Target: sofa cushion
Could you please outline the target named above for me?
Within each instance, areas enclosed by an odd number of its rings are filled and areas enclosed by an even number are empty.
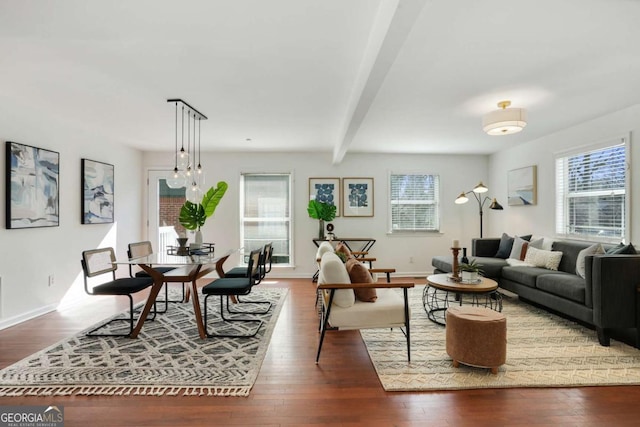
[[[514,240],[510,254],[508,258],[519,260],[523,260],[527,250],[528,242],[527,240],[522,238],[518,236],[514,236]]]
[[[586,284],[585,279],[573,274],[565,273],[558,273],[554,274],[545,274],[541,275],[537,278],[536,287],[552,294],[559,296],[584,304],[585,302],[585,296]]]
[[[538,276],[551,274],[554,275],[557,273],[540,267],[524,266],[507,266],[502,269],[502,278],[507,280],[525,285],[532,288],[536,288],[536,281]]]
[[[545,268],[549,270],[557,270],[563,255],[563,253],[559,251],[547,251],[534,248],[528,248],[524,261],[526,263],[539,267]]]
[[[495,255],[496,258],[500,258],[504,259],[509,258],[512,248],[514,242],[514,238],[510,236],[503,232],[500,242],[498,250]]]
[[[319,284],[338,284],[351,283],[349,275],[343,262],[334,252],[325,252],[321,260],[321,266],[318,281]],[[338,306],[346,308],[353,306],[355,303],[355,295],[353,289],[340,289],[335,291],[333,303]]]
[[[506,260],[490,257],[469,257],[470,262],[474,260],[480,265],[483,272],[483,276],[494,279],[500,278],[502,268],[508,265]],[[436,256],[432,258],[432,266],[436,269],[442,272],[448,273],[452,273],[452,264],[453,256]]]
[[[354,258],[350,258],[345,265],[350,278],[351,283],[374,283],[373,278],[366,266],[356,259]],[[356,299],[365,302],[375,302],[377,298],[376,288],[354,288],[354,291]]]
[[[600,243],[596,243],[580,251],[577,258],[576,265],[576,273],[580,278],[585,278],[585,257],[588,255],[593,255],[604,254],[605,252],[601,244]]]
[[[581,250],[593,245],[594,242],[564,240],[563,240],[553,241],[552,250],[555,251],[559,251],[563,253],[563,255],[557,270],[572,274],[575,274],[575,269],[578,255]]]
[[[608,255],[613,254],[636,254],[636,251],[633,245],[630,243],[627,245],[621,243],[616,246],[613,247],[606,251],[607,256]]]
[[[494,279],[499,279],[501,275],[502,268],[508,265],[507,261],[505,259],[484,257],[471,257],[469,261],[475,261],[479,265],[482,270],[482,276]]]

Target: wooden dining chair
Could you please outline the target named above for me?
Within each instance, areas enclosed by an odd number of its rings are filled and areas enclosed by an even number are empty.
[[[224,277],[216,279],[203,287],[201,292],[205,295],[204,302],[204,320],[205,332],[208,337],[252,337],[256,335],[262,324],[262,320],[232,317],[225,317],[224,300],[226,299],[228,311],[230,297],[249,294],[255,284],[257,273],[260,267],[261,248],[250,252],[248,268],[250,273],[245,277],[236,277],[234,278]],[[208,331],[208,298],[212,296],[219,296],[220,300],[220,315],[223,323],[228,323],[224,326],[231,326],[232,323],[257,324],[254,330],[246,334],[218,333],[212,333]]]
[[[82,251],[82,256],[81,263],[84,274],[84,283],[85,291],[90,295],[108,295],[127,296],[129,300],[129,318],[117,317],[87,332],[86,335],[91,336],[117,336],[124,337],[128,336],[133,332],[134,324],[134,316],[133,299],[132,294],[139,292],[152,286],[154,282],[152,278],[148,277],[140,277],[116,278],[117,265],[115,264],[116,258],[112,247],[97,249]],[[126,334],[120,333],[102,334],[94,333],[112,322],[129,321],[129,330]],[[90,287],[89,279],[107,274],[110,273],[111,279],[98,284],[92,284]],[[156,312],[154,303],[154,318]]]

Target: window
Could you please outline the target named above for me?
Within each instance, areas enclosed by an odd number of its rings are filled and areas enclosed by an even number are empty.
[[[390,178],[390,206],[391,232],[404,231],[439,231],[439,176],[427,174],[399,174],[391,173]]]
[[[248,255],[251,250],[261,248],[267,243],[273,242],[273,254],[272,263],[277,264],[288,264],[292,262],[291,255],[292,251],[291,236],[292,223],[291,218],[291,174],[241,174],[241,239],[246,263],[248,259]]]
[[[628,233],[627,196],[628,192],[627,155],[628,146],[626,137],[589,149],[570,153],[556,158],[556,230],[558,234],[581,238],[601,238],[605,240],[624,240]]]

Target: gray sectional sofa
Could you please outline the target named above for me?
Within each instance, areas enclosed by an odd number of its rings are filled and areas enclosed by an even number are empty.
[[[611,335],[622,339],[640,348],[640,327],[638,293],[640,282],[640,255],[622,254],[587,255],[584,259],[584,279],[576,273],[576,264],[580,251],[593,245],[593,242],[561,240],[553,242],[551,250],[563,252],[557,271],[539,267],[523,266],[512,266],[504,259],[495,257],[501,242],[501,238],[485,238],[472,240],[472,255],[469,259],[474,259],[482,266],[485,276],[496,280],[501,288],[516,293],[523,300],[535,303],[556,312],[595,327],[600,344],[605,346],[609,345]],[[452,273],[452,255],[433,257],[432,262],[435,273]],[[610,245],[603,245],[605,250],[615,249]],[[633,252],[633,245],[626,246]]]

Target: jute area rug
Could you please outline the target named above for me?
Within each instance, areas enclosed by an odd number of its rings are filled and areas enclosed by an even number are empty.
[[[199,338],[191,303],[171,303],[166,313],[157,315],[154,321],[146,321],[137,339],[104,337],[87,337],[83,331],[0,371],[0,396],[43,395],[178,395],[247,396],[256,380],[288,289],[255,287],[243,300],[269,300],[273,304],[268,313],[261,315],[243,315],[242,318],[259,318],[265,321],[254,338]],[[242,333],[256,326],[234,324],[230,327],[220,324],[219,297],[211,297],[208,301],[208,331]],[[237,309],[255,309],[260,306],[242,303]],[[114,328],[121,327],[126,322],[114,322]],[[177,299],[178,295],[170,293],[170,299]]]
[[[361,334],[382,385],[388,391],[446,390],[463,389],[524,387],[566,387],[640,384],[640,350],[612,339],[610,347],[599,346],[595,332],[580,325],[519,301],[516,297],[503,297],[503,312],[507,319],[507,360],[505,365],[501,366],[497,375],[492,375],[489,369],[469,367],[461,364],[459,368],[453,368],[451,359],[446,352],[445,341],[445,328],[428,320],[422,302],[422,287],[415,287],[411,295],[411,363],[407,364],[406,341],[399,330],[362,330]]]

